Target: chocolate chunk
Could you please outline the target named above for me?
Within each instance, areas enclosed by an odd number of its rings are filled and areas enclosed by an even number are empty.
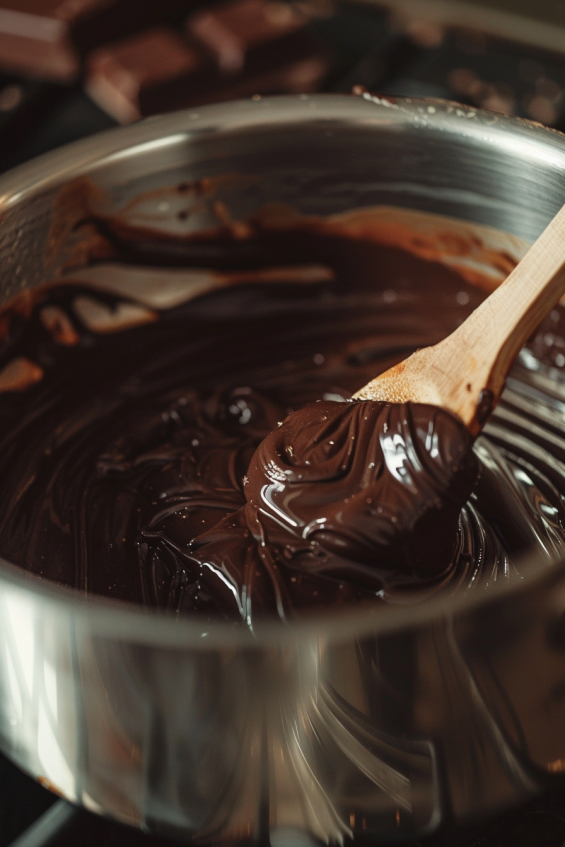
[[[171,13],[186,9],[190,4],[185,0],[159,0],[158,4],[151,0],[0,0],[0,66],[44,78],[69,81],[77,77],[83,56],[95,47],[121,37],[142,27],[155,24]]]
[[[162,27],[152,29],[107,48],[95,52],[90,59],[86,88],[91,97],[106,111],[123,124],[156,112],[174,109],[185,94],[194,96],[198,90],[198,83],[205,83],[213,68],[207,69],[205,57],[186,43],[173,29]]]
[[[289,4],[275,0],[236,0],[194,14],[187,19],[186,31],[205,48],[214,59],[219,73],[225,79],[219,99],[226,99],[253,94],[315,90],[330,66],[330,57],[308,30],[303,17]]]
[[[272,41],[287,38],[304,26],[304,19],[289,5],[282,2],[265,2],[265,0],[239,0],[196,13],[187,20],[187,30],[214,54],[221,72],[232,74],[242,71],[249,56],[254,50],[269,49]]]
[[[218,101],[260,94],[313,91],[329,68],[329,57],[292,11],[286,16],[279,8],[280,4],[246,0],[222,8],[216,13],[203,13],[189,20],[184,34],[169,28],[155,28],[94,52],[89,61],[86,88],[93,99],[119,122],[127,122],[151,114]],[[273,10],[278,10],[279,24]]]

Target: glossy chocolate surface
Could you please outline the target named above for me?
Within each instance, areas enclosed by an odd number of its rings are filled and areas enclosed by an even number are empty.
[[[246,522],[255,537],[264,541],[268,550],[281,551],[281,564],[316,573],[343,574],[344,579],[375,585],[383,572],[394,580],[404,573],[409,581],[415,575],[426,577],[439,575],[450,565],[455,549],[459,515],[476,482],[478,470],[469,435],[460,422],[440,408],[419,404],[388,404],[366,400],[349,402],[323,401],[303,407],[289,416],[257,449],[244,480]],[[351,575],[356,566],[359,576]]]
[[[497,580],[520,579],[513,562],[534,545],[543,555],[565,550],[565,440],[561,439],[556,397],[533,395],[527,367],[556,371],[554,357],[563,312],[556,308],[513,373],[510,390],[471,453],[465,429],[445,412],[420,405],[391,407],[369,402],[343,402],[371,378],[420,347],[445,337],[483,298],[485,293],[439,262],[426,261],[394,247],[306,231],[257,232],[243,240],[232,233],[197,239],[143,239],[107,222],[98,222],[108,253],[119,263],[221,269],[222,285],[161,313],[75,281],[51,286],[4,315],[5,338],[0,365],[0,474],[4,494],[0,506],[0,552],[8,559],[47,578],[90,592],[183,612],[247,622],[268,614],[287,619],[314,609],[347,605],[420,602],[436,590],[482,589]],[[298,424],[287,414],[307,406]],[[293,485],[276,488],[280,479],[291,476]]]

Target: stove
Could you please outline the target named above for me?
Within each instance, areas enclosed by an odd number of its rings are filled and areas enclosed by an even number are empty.
[[[175,842],[163,838],[151,836],[77,808],[54,796],[0,755],[0,847],[174,847]],[[428,838],[406,842],[394,842],[395,847],[562,847],[565,842],[565,788],[548,793],[528,804],[489,821],[440,833]],[[315,843],[306,838],[276,843],[276,847],[315,847]],[[251,847],[251,845],[236,844],[232,847]]]
[[[350,92],[354,86],[389,95],[441,97],[535,120],[565,132],[565,11],[560,0],[487,0],[393,0],[333,3],[329,0],[297,0],[286,4],[293,14],[299,15],[308,40],[300,42],[310,60],[309,90]],[[92,74],[109,61],[134,62],[127,40],[97,47],[97,61],[92,65],[88,54],[74,78],[61,82],[48,72],[22,72],[21,63],[12,63],[2,40],[2,0],[0,0],[0,97],[0,172],[53,148],[131,119],[132,109],[116,107],[115,90],[92,84]],[[174,842],[150,836],[68,805],[0,755],[0,847],[164,847]],[[563,847],[565,843],[565,786],[492,820],[408,843],[414,847]],[[206,30],[193,15],[214,12],[217,6],[187,1],[163,6],[176,8],[162,24],[183,50],[203,51],[202,45],[194,47],[194,38]],[[264,93],[297,90],[296,62],[291,73],[258,75],[247,81]],[[234,95],[235,88],[207,81],[207,98],[211,101]],[[162,101],[172,108],[188,106],[186,90],[178,87]],[[141,113],[158,112],[149,100],[136,104]],[[144,39],[143,30],[128,38]],[[220,64],[226,57],[218,46]]]

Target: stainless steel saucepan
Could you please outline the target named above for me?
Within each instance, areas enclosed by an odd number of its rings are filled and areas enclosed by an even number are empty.
[[[73,802],[149,831],[219,842],[269,834],[275,844],[308,837],[330,842],[431,832],[443,823],[480,817],[535,794],[565,770],[565,566],[534,556],[522,566],[522,583],[378,612],[344,613],[286,626],[274,621],[263,626],[256,637],[222,623],[207,625],[84,596],[30,576],[6,562],[0,563],[0,746],[17,764]],[[291,202],[307,213],[326,214],[381,204],[436,213],[493,227],[532,242],[563,203],[565,195],[565,136],[531,124],[446,103],[323,95],[277,98],[226,104],[161,117],[87,139],[22,166],[0,179],[0,303],[50,278],[76,246],[52,229],[66,187],[87,176],[118,210],[138,195],[185,180],[229,173],[260,175],[259,187],[235,181],[229,194],[238,214],[250,214],[266,201]]]

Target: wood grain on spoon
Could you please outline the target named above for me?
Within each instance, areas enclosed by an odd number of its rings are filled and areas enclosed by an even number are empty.
[[[506,280],[450,335],[435,346],[422,349],[370,382],[356,394],[356,398],[398,403],[411,401],[439,406],[459,416],[474,437],[478,434],[498,401],[510,369],[519,351],[532,333],[565,292],[565,205],[558,213]]]

